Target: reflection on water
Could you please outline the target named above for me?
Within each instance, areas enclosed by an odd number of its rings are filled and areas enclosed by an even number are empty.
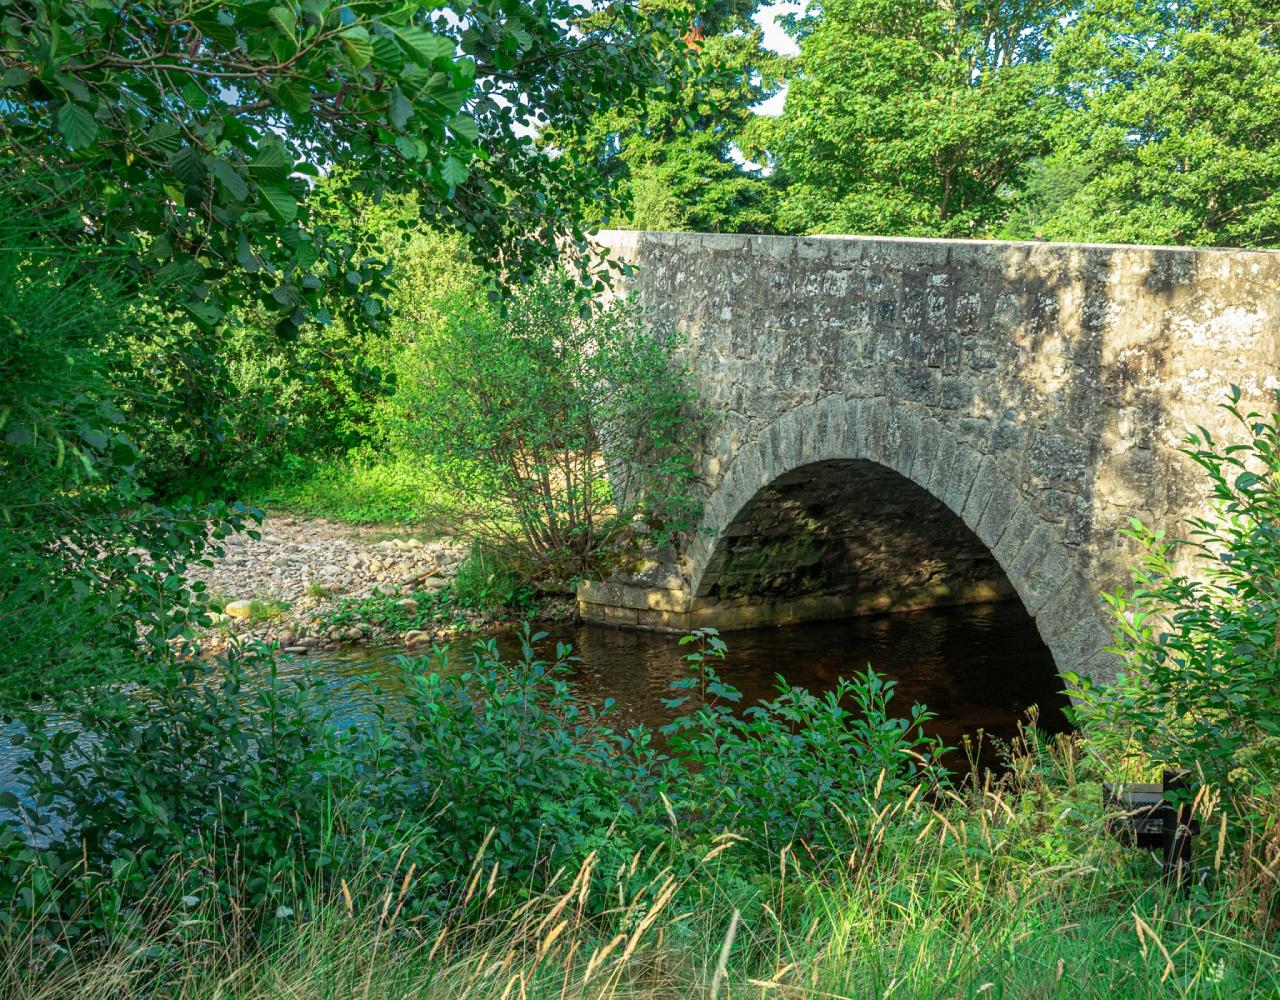
[[[1040,706],[1040,726],[1052,732],[1068,729],[1062,710],[1067,703],[1051,657],[1028,615],[1014,602],[724,633],[730,653],[717,670],[752,702],[773,694],[779,675],[788,683],[824,693],[840,678],[871,666],[899,684],[894,704],[903,715],[913,702],[926,703],[938,716],[929,728],[952,745],[959,745],[962,734],[981,730],[998,737],[1011,738],[1029,706]],[[571,645],[579,660],[573,672],[573,682],[584,697],[597,704],[611,697],[619,710],[618,724],[663,724],[672,716],[662,702],[672,696],[670,684],[686,674],[682,656],[689,651],[672,635],[586,625],[554,628],[537,649],[543,658],[552,658],[557,640]],[[311,671],[320,671],[334,691],[334,704],[345,720],[356,721],[367,715],[370,696],[365,679],[374,678],[384,698],[394,699],[403,684],[396,660],[403,650],[391,647],[355,648],[310,657]],[[471,640],[460,640],[447,647],[450,673],[466,669]],[[516,656],[519,644],[513,633],[496,640],[504,655]],[[304,668],[299,659],[281,665],[283,674]]]
[[[1018,603],[1013,602],[725,633],[729,656],[717,669],[750,703],[773,694],[777,677],[819,693],[833,688],[836,679],[864,669],[868,664],[898,684],[894,707],[904,715],[914,701],[926,704],[938,715],[928,729],[956,747],[964,734],[981,730],[999,738],[1011,738],[1029,706],[1040,706],[1040,726],[1052,732],[1066,730],[1062,684],[1032,622]],[[557,641],[571,644],[578,658],[572,678],[580,693],[594,704],[612,698],[620,711],[614,725],[661,724],[671,717],[662,700],[671,697],[670,684],[686,673],[677,636],[584,625],[551,628],[549,638],[539,645],[539,655],[551,659]],[[397,694],[403,691],[403,674],[397,662],[402,647],[351,648],[307,657],[281,657],[280,675],[296,675],[305,669],[326,683],[337,721],[355,725],[371,718],[372,699],[378,697],[394,717]],[[13,770],[18,751],[8,740],[0,731],[0,791],[16,789]],[[448,646],[450,673],[467,668],[471,639]],[[518,640],[512,632],[496,639],[505,656],[518,656]]]

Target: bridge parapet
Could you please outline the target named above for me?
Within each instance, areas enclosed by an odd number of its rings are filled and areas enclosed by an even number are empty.
[[[1108,626],[1098,607],[1098,592],[1125,583],[1132,551],[1120,532],[1134,516],[1167,529],[1201,510],[1203,488],[1196,467],[1177,450],[1185,429],[1200,424],[1222,437],[1231,433],[1218,406],[1229,383],[1240,385],[1248,403],[1267,410],[1280,383],[1280,253],[1225,250],[837,237],[804,238],[617,232],[599,237],[613,255],[637,266],[623,290],[636,293],[660,326],[678,330],[711,420],[697,463],[705,501],[703,524],[666,560],[603,583],[583,585],[579,600],[587,618],[640,627],[742,626],[979,600],[1014,592],[1034,617],[1060,668],[1107,673]]]

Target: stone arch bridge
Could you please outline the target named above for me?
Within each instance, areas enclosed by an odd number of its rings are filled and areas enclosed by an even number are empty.
[[[1241,386],[1247,403],[1269,411],[1280,379],[1280,252],[908,239],[608,232],[599,244],[635,268],[618,290],[636,294],[660,328],[679,330],[710,421],[696,465],[705,501],[701,525],[679,547],[624,574],[579,589],[585,619],[640,628],[738,627],[903,610],[1016,596],[1033,617],[1059,668],[1108,676],[1110,630],[1097,595],[1126,582],[1132,550],[1121,532],[1133,516],[1166,529],[1202,509],[1204,480],[1178,448],[1187,429],[1201,424],[1219,436],[1236,434],[1219,408],[1229,384]]]

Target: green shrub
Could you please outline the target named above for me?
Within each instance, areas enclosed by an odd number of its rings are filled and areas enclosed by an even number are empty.
[[[777,697],[743,709],[741,692],[721,678],[713,665],[725,657],[726,647],[714,629],[702,629],[680,640],[696,647],[686,658],[693,674],[672,686],[691,693],[671,700],[669,707],[680,707],[695,693],[700,704],[667,727],[674,757],[686,769],[681,787],[671,789],[692,821],[710,830],[730,829],[749,838],[756,847],[770,854],[798,840],[816,850],[839,849],[857,837],[861,812],[868,801],[895,801],[916,785],[937,786],[948,777],[938,758],[947,749],[921,729],[934,716],[920,705],[913,705],[906,719],[889,714],[895,685],[870,670],[849,680],[838,679],[833,690],[819,696],[779,681]]]
[[[650,330],[634,306],[623,303],[581,319],[571,278],[553,271],[515,293],[501,310],[472,290],[456,296],[439,325],[424,331],[398,362],[398,392],[384,406],[379,419],[400,452],[422,458],[461,508],[457,531],[530,570],[536,578],[564,581],[605,571],[628,544],[634,519],[644,519],[657,540],[688,527],[697,511],[691,458],[699,429],[690,379],[672,360],[670,339]]]
[[[178,497],[162,504],[139,480],[142,458],[127,411],[147,389],[146,380],[130,381],[118,330],[128,326],[138,305],[138,289],[128,283],[119,260],[106,255],[76,254],[48,243],[49,211],[0,187],[0,705],[58,693],[62,688],[113,680],[168,662],[167,643],[199,617],[198,591],[182,579],[187,568],[207,557],[206,543],[253,521],[254,512],[220,503],[202,504]]]
[[[455,602],[461,607],[481,611],[488,611],[505,608],[517,611],[531,607],[534,594],[529,578],[518,569],[505,554],[477,542],[459,566],[452,582],[452,591]]]
[[[1256,836],[1274,827],[1280,782],[1280,416],[1241,412],[1239,390],[1233,386],[1226,408],[1243,431],[1243,443],[1221,445],[1203,428],[1188,437],[1185,452],[1207,472],[1214,514],[1189,521],[1190,537],[1173,542],[1136,520],[1128,534],[1143,547],[1132,590],[1105,595],[1119,627],[1118,653],[1124,658],[1124,671],[1115,684],[1102,692],[1073,676],[1081,716],[1098,730],[1119,734],[1129,751],[1141,757],[1145,766],[1188,767],[1225,796],[1235,815]],[[1189,555],[1190,573],[1175,561]]]
[[[602,714],[581,704],[565,682],[570,652],[561,646],[551,662],[536,657],[527,632],[520,661],[504,664],[492,642],[475,646],[469,671],[451,678],[443,661],[405,659],[405,711],[339,726],[319,681],[281,679],[268,652],[234,653],[217,668],[192,662],[185,671],[147,680],[140,690],[104,689],[67,706],[58,720],[27,712],[20,770],[25,793],[0,795],[0,808],[17,816],[0,822],[0,920],[35,923],[54,936],[123,930],[146,922],[156,884],[179,877],[174,892],[200,896],[210,892],[256,921],[359,868],[374,869],[406,854],[423,873],[416,902],[432,907],[431,885],[447,893],[467,874],[473,854],[492,836],[490,857],[520,874],[593,849],[613,824],[632,830],[653,802],[655,755],[646,740],[614,732]]]
[[[752,839],[752,858],[801,838],[818,855],[841,849],[857,835],[869,804],[943,778],[932,757],[938,748],[912,731],[928,716],[917,707],[908,721],[888,717],[891,688],[869,673],[825,700],[792,690],[739,718],[725,707],[739,696],[714,674],[704,655],[724,652],[714,632],[701,633],[692,684],[706,701],[680,722],[666,748],[644,726],[622,731],[612,726],[613,706],[593,708],[581,702],[567,680],[574,659],[565,645],[543,660],[526,628],[518,660],[504,663],[493,640],[475,645],[466,671],[454,675],[442,654],[402,660],[405,684],[394,715],[377,706],[374,717],[338,723],[318,681],[281,679],[265,649],[233,654],[218,668],[191,662],[186,671],[153,678],[135,692],[112,687],[69,705],[59,721],[28,712],[21,770],[25,795],[0,797],[0,809],[16,810],[32,842],[7,820],[0,841],[0,915],[56,938],[142,926],[149,918],[157,884],[238,909],[251,927],[359,870],[376,873],[412,862],[421,874],[410,909],[442,907],[464,885],[479,852],[513,885],[594,854],[601,865],[625,869],[636,852],[678,831],[689,846],[673,849],[669,861],[682,869],[730,828]]]

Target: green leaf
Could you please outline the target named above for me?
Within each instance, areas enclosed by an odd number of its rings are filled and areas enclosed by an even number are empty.
[[[271,7],[268,13],[271,20],[279,26],[282,32],[292,38],[296,32],[296,17],[291,9],[281,6]]]
[[[413,113],[414,106],[398,87],[392,95],[389,107],[389,121],[398,129],[403,129]]]
[[[311,109],[312,97],[311,88],[304,82],[296,79],[288,78],[270,89],[273,99],[292,114],[301,115],[309,113]]]
[[[188,80],[183,85],[181,89],[183,100],[188,107],[198,110],[204,109],[208,102],[208,95],[202,87],[194,80]]]
[[[435,101],[451,114],[458,113],[467,96],[466,92],[452,87],[446,74],[442,73],[435,73],[421,91],[421,95]]]
[[[224,315],[221,310],[209,302],[195,301],[187,301],[182,303],[183,308],[189,313],[205,328],[214,328]]]
[[[452,187],[459,185],[467,179],[469,171],[467,166],[453,156],[447,156],[440,168],[440,174],[445,183]]]
[[[479,126],[475,119],[467,115],[460,115],[449,122],[449,128],[458,137],[469,143],[475,143],[479,135]]]
[[[249,165],[250,174],[261,183],[279,182],[286,180],[292,171],[293,163],[282,144],[276,141],[263,142],[258,152]]]
[[[404,54],[396,40],[393,36],[386,34],[372,36],[373,59],[374,64],[378,67],[397,74],[401,72],[404,66]]]
[[[186,185],[197,185],[203,182],[207,174],[207,168],[202,155],[192,146],[183,146],[169,158],[170,167],[176,177]]]
[[[241,232],[238,237],[238,242],[236,258],[239,265],[246,271],[250,273],[256,273],[261,267],[260,261],[252,251],[245,233]]]
[[[242,175],[237,171],[233,165],[222,159],[216,159],[213,165],[214,176],[220,185],[234,201],[243,202],[248,197],[248,184]]]
[[[373,46],[367,30],[363,27],[357,26],[346,30],[341,35],[341,41],[353,66],[359,68],[366,66],[373,60]]]
[[[283,225],[295,221],[297,214],[297,203],[293,195],[286,188],[275,186],[264,185],[259,188],[264,207],[276,222]]]
[[[80,105],[66,102],[59,111],[57,118],[57,126],[63,137],[73,149],[85,149],[94,145],[98,135],[98,125],[90,110]]]
[[[436,59],[454,55],[455,45],[452,39],[437,35],[417,25],[393,29],[409,56],[421,65],[428,65]]]
[[[413,138],[403,135],[398,135],[395,140],[395,145],[405,159],[411,161],[416,161],[422,158],[422,154],[417,143]]]

